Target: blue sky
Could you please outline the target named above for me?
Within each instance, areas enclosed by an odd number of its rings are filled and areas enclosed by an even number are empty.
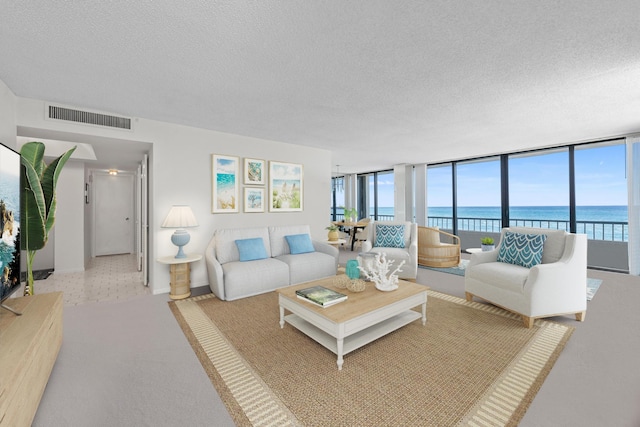
[[[568,174],[568,150],[561,149],[541,154],[511,158],[509,162],[510,206],[568,206],[569,189]],[[627,198],[625,152],[626,146],[622,144],[597,146],[575,150],[576,180],[576,202],[578,206],[627,205]],[[458,206],[500,206],[500,167],[498,158],[491,161],[462,163],[458,164]],[[428,205],[432,207],[451,206],[451,167],[428,167]],[[393,173],[378,175],[378,206],[383,207],[390,207],[394,205],[394,192]],[[344,195],[338,194],[338,207],[344,204]],[[371,190],[373,184],[371,179],[369,183]]]
[[[509,164],[510,206],[567,206],[569,193],[568,172],[568,150],[562,150],[540,155],[511,158]],[[625,144],[575,150],[576,175],[576,201],[578,206],[601,205],[626,205],[627,199],[625,168]],[[500,206],[500,193],[499,160],[492,161],[462,164],[458,164],[458,206]],[[433,207],[442,206],[451,206],[451,184],[450,167],[428,169],[428,205]]]

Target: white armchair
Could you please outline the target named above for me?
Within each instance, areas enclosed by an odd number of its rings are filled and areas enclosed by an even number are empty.
[[[584,321],[587,307],[586,292],[587,270],[587,240],[585,234],[573,234],[560,230],[518,227],[503,228],[498,247],[493,251],[473,253],[465,274],[465,292],[467,301],[471,301],[474,296],[521,315],[526,327],[532,327],[534,319],[559,315],[574,314],[577,321]],[[506,231],[528,234],[545,234],[547,237],[544,243],[541,263],[530,268],[497,261],[500,247],[503,243]]]
[[[371,220],[367,228],[367,240],[362,242],[362,252],[385,253],[387,260],[395,260],[394,268],[398,266],[403,259],[406,263],[401,267],[402,271],[398,272],[399,279],[408,279],[415,280],[417,273],[417,255],[418,251],[417,224],[406,221],[380,221],[378,222]],[[398,247],[378,246],[376,238],[377,237],[378,225],[383,226],[404,226],[404,232],[403,239],[404,247],[400,248]]]

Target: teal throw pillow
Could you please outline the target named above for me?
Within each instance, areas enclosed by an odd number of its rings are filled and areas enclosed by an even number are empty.
[[[236,245],[238,249],[240,256],[240,262],[248,261],[264,259],[268,258],[264,244],[263,239],[261,238],[250,238],[248,239],[235,240]]]
[[[310,237],[309,234],[299,234],[295,235],[289,235],[285,236],[290,249],[290,254],[298,254],[314,252],[315,250]]]
[[[404,241],[405,225],[394,225],[376,224],[376,235],[374,245],[374,247],[381,247],[404,248],[406,243]]]
[[[508,232],[507,230],[500,245],[497,261],[518,265],[529,268],[541,263],[544,243],[547,237],[545,234],[527,234]]]

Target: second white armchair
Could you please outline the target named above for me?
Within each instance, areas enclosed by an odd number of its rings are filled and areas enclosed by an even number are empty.
[[[401,261],[406,261],[402,267],[402,271],[397,274],[400,279],[415,280],[417,275],[417,257],[418,253],[417,234],[417,224],[406,221],[375,221],[371,220],[367,228],[367,240],[362,242],[362,252],[385,253],[388,260],[395,259],[394,268],[399,265]]]
[[[579,322],[584,320],[587,307],[586,292],[587,270],[587,235],[569,233],[556,229],[524,228],[506,228],[502,230],[499,246],[493,251],[473,253],[465,274],[465,291],[467,300],[471,301],[474,296],[521,315],[526,327],[532,327],[534,319],[567,314],[573,314]],[[508,233],[532,236],[544,235],[541,259],[535,259],[535,265],[529,266],[533,258],[527,248],[523,249],[522,243],[515,240],[513,244],[504,242],[511,240],[506,238]],[[515,259],[501,262],[501,256]],[[520,256],[524,251],[526,256]]]

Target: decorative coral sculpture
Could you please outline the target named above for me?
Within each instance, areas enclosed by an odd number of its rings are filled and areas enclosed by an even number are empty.
[[[374,282],[377,289],[383,291],[391,291],[398,288],[398,277],[395,273],[402,271],[401,268],[405,262],[404,260],[389,274],[391,267],[395,260],[386,260],[386,253],[377,253],[370,269],[368,270],[358,267],[362,272],[366,278]]]

